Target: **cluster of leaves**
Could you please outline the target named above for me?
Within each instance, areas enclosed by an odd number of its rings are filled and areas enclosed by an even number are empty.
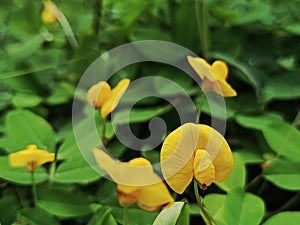
[[[91,225],[112,224],[122,224],[122,209],[118,204],[115,184],[103,178],[86,163],[79,151],[73,134],[71,119],[73,98],[85,104],[85,96],[73,96],[78,81],[90,63],[102,53],[126,42],[151,39],[170,41],[181,45],[201,55],[200,43],[196,20],[194,1],[175,0],[171,1],[109,0],[82,1],[55,1],[70,23],[78,42],[78,48],[71,48],[59,23],[43,24],[40,17],[43,6],[42,1],[1,1],[0,12],[0,59],[0,90],[0,133],[0,224],[87,224]],[[204,194],[204,204],[216,224],[270,225],[284,223],[296,225],[300,218],[299,200],[300,196],[300,133],[298,129],[300,125],[300,75],[299,53],[300,49],[300,17],[298,11],[298,1],[230,1],[206,0],[205,4],[209,13],[209,55],[211,59],[221,59],[228,63],[230,71],[229,81],[238,93],[238,97],[226,99],[227,115],[227,130],[226,137],[234,153],[235,164],[232,174],[225,182],[212,185]],[[185,201],[189,204],[176,203],[172,208],[164,210],[159,214],[146,212],[134,206],[130,209],[129,224],[200,224],[199,211],[191,194],[188,189],[182,196],[177,196],[178,201]],[[162,116],[171,131],[180,125],[176,111],[165,102],[156,98],[148,98],[139,102],[131,112],[130,121],[132,130],[140,139],[148,135],[144,132],[149,120],[157,116]],[[37,207],[32,208],[31,179],[26,168],[11,168],[8,163],[8,154],[25,148],[29,143],[57,154],[55,162],[37,169],[35,174],[38,192]],[[133,65],[120,71],[111,78],[110,83],[115,84],[122,78],[136,79],[142,76],[154,75],[172,79],[185,89],[197,103],[200,99],[197,85],[180,70],[152,63]],[[110,122],[107,126],[107,135],[111,140],[108,145],[114,156],[125,161],[134,157],[132,153],[116,139]],[[211,114],[209,104],[204,102],[201,121],[209,123],[211,116],[218,118],[218,113]],[[156,89],[173,98],[179,98],[175,89],[156,85]],[[158,162],[159,150],[139,153],[153,162]],[[82,133],[88,142],[89,127],[82,125]],[[102,131],[101,118],[97,113],[98,131]],[[91,112],[88,108],[82,107],[82,117]]]

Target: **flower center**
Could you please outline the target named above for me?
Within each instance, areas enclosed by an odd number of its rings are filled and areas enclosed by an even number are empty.
[[[33,161],[29,161],[27,164],[27,167],[29,172],[33,172],[37,166],[37,161],[31,160]]]

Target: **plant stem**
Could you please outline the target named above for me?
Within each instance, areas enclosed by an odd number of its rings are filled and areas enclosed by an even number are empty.
[[[107,119],[103,118],[102,123],[102,131],[101,138],[103,146],[105,146],[107,144],[106,131],[106,120]]]
[[[128,213],[129,209],[128,211],[129,207],[128,206],[124,206],[123,209],[123,225],[127,225],[128,223]]]
[[[208,13],[206,5],[204,1],[205,0],[195,0],[195,6],[196,18],[199,35],[200,40],[200,44],[202,52],[203,58],[208,59]]]
[[[99,34],[101,26],[102,9],[102,0],[95,0],[94,11],[95,15],[94,16],[94,20],[93,24],[94,30],[96,37]]]
[[[203,215],[208,225],[213,225],[213,224],[209,215],[205,209],[202,203],[202,198],[199,194],[198,187],[198,183],[194,178],[194,189],[196,200],[201,212]]]
[[[198,108],[197,114],[196,123],[200,123],[200,119],[202,108],[204,102],[205,96],[203,92],[202,91],[200,98]]]
[[[50,167],[49,174],[49,184],[52,185],[54,181],[55,172],[56,168],[56,160],[53,162],[52,163]]]
[[[78,44],[73,31],[67,19],[61,10],[57,7],[56,8],[54,12],[53,12],[55,15],[57,19],[61,25],[70,44],[72,48],[76,49],[78,46]]]
[[[31,174],[32,188],[32,194],[33,196],[34,208],[37,204],[37,194],[35,181],[34,176],[34,171],[32,171]]]
[[[255,177],[255,178],[250,181],[252,182],[250,182],[245,186],[245,190],[247,191],[251,190],[251,188],[256,186],[256,185],[262,181],[263,177],[260,173],[259,175]]]

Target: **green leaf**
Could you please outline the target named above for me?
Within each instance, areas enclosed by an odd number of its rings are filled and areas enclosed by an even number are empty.
[[[298,35],[299,37],[300,33],[300,25],[299,23],[296,23],[292,24],[288,24],[288,25],[284,27],[286,31],[287,31],[295,35]]]
[[[225,201],[224,206],[224,214],[225,220],[227,224],[252,225],[256,225],[260,223],[264,215],[265,210],[264,207],[264,201],[256,195],[249,193],[245,193],[241,188],[237,188],[231,190],[228,194]]]
[[[183,202],[175,202],[170,208],[164,209],[159,213],[154,222],[153,225],[176,225],[176,223],[183,209],[185,203]]]
[[[234,166],[232,171],[230,174],[226,179],[226,180],[220,183],[215,183],[216,185],[222,189],[227,192],[236,187],[240,187],[243,188],[245,184],[246,180],[246,169],[244,163],[240,157],[236,154],[233,154],[234,158]]]
[[[23,221],[21,222],[26,222],[26,224],[35,225],[47,225],[49,224],[54,225],[58,225],[60,224],[56,218],[54,216],[39,208],[24,208],[20,210],[18,210],[18,217],[17,215],[18,220]]]
[[[299,150],[300,142],[300,133],[296,128],[289,124],[285,123],[276,123],[267,126],[264,128],[263,133],[266,140],[272,149],[273,150],[277,153],[283,156],[284,156],[292,161],[295,161],[300,162],[300,148]]]
[[[46,102],[50,105],[62,104],[67,102],[71,100],[73,98],[75,90],[73,85],[70,84],[65,82],[61,82],[63,83],[59,83],[59,87],[55,88],[52,93],[47,99]]]
[[[275,159],[268,164],[264,171],[264,175],[266,179],[275,185],[281,188],[288,190],[300,190],[300,167],[299,162],[294,162],[282,159]]]
[[[38,206],[49,213],[56,216],[66,218],[82,216],[89,214],[91,211],[90,204],[92,200],[90,196],[81,192],[68,188],[65,187],[61,188],[55,188],[50,189],[46,188],[40,188],[38,194]]]
[[[282,212],[277,214],[273,216],[264,223],[262,224],[265,225],[276,225],[283,224],[294,225],[298,225],[300,220],[300,212],[298,211],[296,212]]]
[[[207,194],[203,199],[204,206],[206,207],[209,213],[213,218],[215,222],[219,225],[223,224],[224,218],[224,206],[226,198],[226,195],[220,194]],[[198,206],[198,211],[200,210]]]
[[[8,160],[8,157],[0,157],[0,176],[1,178],[11,182],[19,184],[28,185],[32,184],[31,174],[32,173],[28,172],[27,168],[14,168],[10,167]],[[41,167],[39,167],[35,170],[34,175],[36,185],[37,184],[44,182],[48,180],[48,175],[46,172],[45,168]]]
[[[21,107],[19,108],[28,107],[34,107],[41,103],[43,99],[40,97],[36,95],[32,94],[24,93],[20,92],[16,92],[18,93],[12,98],[12,104],[16,107]]]
[[[118,225],[116,221],[111,213],[111,209],[107,209],[107,208],[102,207],[96,211],[94,216],[90,219],[87,225]]]
[[[291,75],[287,75],[274,77],[270,78],[263,89],[263,99],[266,103],[267,102],[274,99],[285,100],[295,99],[299,97],[300,97],[300,87],[299,89],[300,83],[300,76],[297,74],[293,74]]]
[[[247,128],[261,130],[265,139],[269,145],[272,149],[274,151],[280,155],[284,156],[292,161],[300,161],[300,153],[299,149],[300,143],[300,132],[295,128],[291,125],[287,123],[279,116],[272,113],[268,113],[260,116],[237,116],[236,121],[241,125]]]
[[[16,210],[17,210],[21,207],[19,201],[17,197],[13,191],[9,192],[5,191],[7,192],[3,192],[3,194],[1,198],[0,199],[0,223],[3,225],[9,225],[13,223],[13,222],[16,218]]]
[[[190,224],[190,208],[188,204],[185,204],[183,207],[183,208],[176,223],[176,225],[183,225]]]
[[[79,156],[75,158],[75,157],[69,160],[68,159],[61,164],[57,169],[54,176],[54,181],[60,183],[72,183],[87,184],[96,180],[100,178],[102,176],[92,169],[82,157],[81,155],[77,155]]]
[[[11,141],[15,143],[16,150],[15,148],[14,151],[22,149],[25,149],[27,145],[32,144],[37,145],[40,149],[44,149],[50,151],[48,152],[53,152],[54,150],[55,141],[54,132],[51,126],[45,119],[38,116],[30,111],[26,110],[16,110],[8,113],[6,119],[7,133]]]
[[[238,115],[236,117],[236,122],[240,124],[242,126],[246,128],[259,130],[263,130],[264,128],[270,124],[280,123],[284,122],[283,118],[279,115],[274,113],[265,113],[265,114],[257,116],[252,115],[254,116]]]

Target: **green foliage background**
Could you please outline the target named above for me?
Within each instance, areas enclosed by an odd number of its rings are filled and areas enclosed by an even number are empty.
[[[71,118],[73,98],[85,104],[85,96],[74,96],[74,91],[80,78],[89,65],[104,52],[125,43],[142,40],[163,40],[180,44],[202,56],[202,52],[196,19],[195,2],[188,0],[149,1],[133,0],[54,1],[70,23],[78,43],[78,48],[72,48],[60,23],[44,24],[41,20],[43,1],[2,0],[0,7],[0,136],[0,221],[2,225],[13,224],[68,224],[109,225],[122,224],[122,209],[117,202],[116,184],[102,178],[87,165],[77,148],[72,129]],[[230,73],[229,82],[238,93],[238,97],[225,99],[227,108],[227,126],[226,137],[234,153],[235,163],[233,172],[225,182],[215,184],[203,192],[205,206],[217,225],[295,224],[300,220],[300,131],[300,74],[300,26],[299,1],[263,0],[242,1],[238,0],[206,0],[209,27],[208,40],[209,61],[220,59],[228,63]],[[146,212],[134,206],[130,209],[129,224],[134,225],[161,224],[204,224],[189,188],[182,196],[176,196],[178,201],[186,201],[185,205],[179,203],[156,218],[158,214]],[[36,170],[36,178],[38,193],[38,207],[32,208],[30,175],[25,168],[11,168],[8,164],[8,154],[25,148],[32,143],[57,154],[56,161]],[[141,101],[133,110],[131,116],[131,127],[136,135],[143,138],[150,119],[157,116],[164,118],[170,132],[180,125],[175,110],[166,102],[154,98]],[[135,79],[144,76],[154,75],[170,78],[188,91],[197,104],[200,100],[197,86],[184,73],[165,66],[151,63],[130,66],[120,71],[111,78],[110,83],[114,85],[122,78]],[[125,161],[136,156],[115,138],[112,128],[108,123],[107,134],[111,140],[108,145],[114,156]],[[159,154],[158,150],[140,153],[153,162],[157,162]],[[201,122],[207,123],[211,116],[208,105],[204,102]],[[163,87],[157,87],[176,99],[176,91]],[[82,116],[89,112],[88,107],[82,109]],[[83,126],[83,133],[88,137],[88,128]],[[164,220],[166,214],[173,215],[169,221]]]

